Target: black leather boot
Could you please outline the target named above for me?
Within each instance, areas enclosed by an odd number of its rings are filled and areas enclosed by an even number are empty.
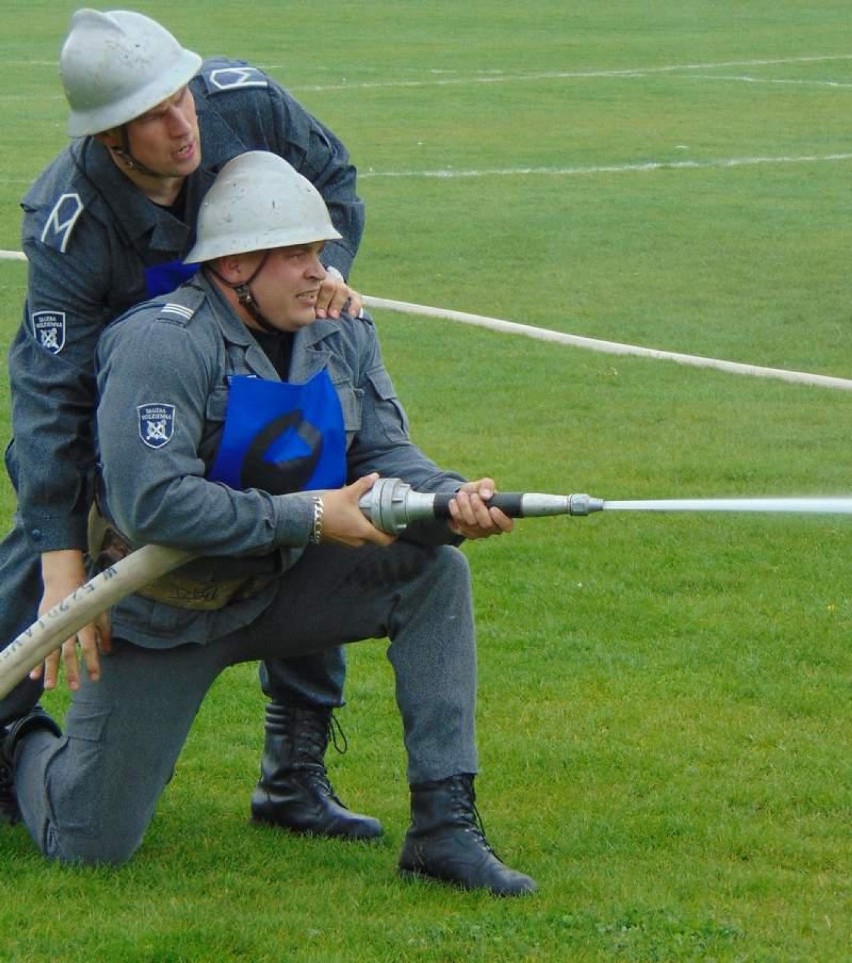
[[[35,706],[31,711],[0,727],[0,824],[16,824],[20,819],[14,787],[14,771],[15,751],[18,744],[25,735],[36,729],[46,729],[57,736],[61,735],[61,730],[57,723],[39,706]]]
[[[402,874],[426,877],[455,884],[466,889],[485,889],[498,896],[514,896],[534,892],[538,887],[533,879],[506,866],[496,855],[486,840],[479,815],[476,809],[472,774],[460,774],[441,781],[429,782],[411,786],[411,802],[412,822],[405,839],[398,867]]]
[[[268,703],[266,710],[265,743],[261,766],[261,777],[252,795],[251,808],[253,821],[284,828],[296,833],[351,839],[375,839],[382,834],[382,826],[377,819],[348,810],[336,795],[329,781],[324,761],[332,723],[331,709]]]

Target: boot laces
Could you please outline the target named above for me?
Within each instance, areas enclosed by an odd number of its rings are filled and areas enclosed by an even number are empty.
[[[308,724],[302,731],[302,749],[310,761],[297,763],[292,768],[303,771],[317,792],[342,806],[340,801],[330,781],[324,758],[326,745],[330,742],[338,753],[343,754],[348,750],[348,741],[341,725],[333,713],[329,712],[325,726],[324,741],[320,735],[320,730]]]
[[[320,793],[339,805],[343,805],[333,788],[323,759],[321,757],[310,769],[310,780]],[[337,752],[342,755],[348,750],[348,740],[340,723],[333,713],[329,713],[327,728],[327,739],[334,747]]]
[[[317,794],[326,798],[343,807],[343,804],[337,795],[332,785],[327,771],[323,765],[304,767],[301,770],[307,783],[311,785]]]
[[[495,851],[488,841],[482,817],[475,803],[475,795],[471,786],[470,799],[457,801],[457,814],[465,824],[465,831],[471,833],[487,851],[499,859]]]
[[[348,750],[348,740],[340,722],[333,712],[329,714],[328,727],[328,738],[331,743],[339,754],[345,754]]]

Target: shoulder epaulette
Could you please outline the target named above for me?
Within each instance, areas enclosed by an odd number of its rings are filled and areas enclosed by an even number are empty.
[[[205,299],[205,292],[200,288],[192,283],[188,283],[183,285],[168,296],[168,300],[161,300],[157,317],[166,320],[172,320],[177,319],[185,321],[190,321]]]
[[[65,253],[74,227],[83,211],[85,206],[78,192],[62,194],[55,203],[47,217],[40,236],[40,241],[50,247]]]
[[[144,315],[147,323],[151,323],[157,320],[187,322],[191,320],[204,300],[204,292],[191,284],[185,284],[175,291],[166,299],[162,297],[145,301],[131,308],[113,323],[122,323],[140,315]]]
[[[249,88],[268,88],[270,83],[268,76],[258,68],[247,63],[236,61],[215,60],[204,63],[198,76],[204,83],[207,94],[211,96],[225,92],[243,90]]]

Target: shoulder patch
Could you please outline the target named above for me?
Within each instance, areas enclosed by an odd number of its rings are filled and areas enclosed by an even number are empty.
[[[84,208],[83,203],[78,193],[64,193],[60,197],[49,214],[41,235],[41,241],[51,247],[57,248],[61,253],[65,253],[72,230]]]
[[[32,313],[31,320],[34,336],[39,345],[51,354],[59,354],[65,346],[66,334],[66,314],[62,311],[43,310]]]
[[[243,66],[231,66],[214,69],[204,76],[211,92],[224,91],[253,87],[265,88],[269,86],[268,77],[256,67],[247,65]]]
[[[164,447],[172,438],[174,434],[176,411],[175,405],[163,403],[149,403],[137,406],[139,435],[144,444],[150,448],[157,449]]]

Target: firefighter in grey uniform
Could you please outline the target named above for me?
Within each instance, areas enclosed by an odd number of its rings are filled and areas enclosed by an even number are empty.
[[[319,259],[323,243],[339,236],[316,189],[276,154],[251,151],[226,164],[202,206],[192,261],[204,261],[204,270],[169,296],[139,306],[104,332],[98,347],[99,504],[114,542],[132,549],[147,541],[177,546],[201,557],[113,609],[114,646],[97,684],[85,679],[68,712],[64,738],[45,712],[36,712],[7,735],[3,750],[14,767],[19,803],[30,834],[46,855],[65,862],[122,863],[137,850],[206,691],[223,668],[237,662],[286,656],[365,639],[388,637],[407,752],[412,818],[399,862],[400,871],[505,896],[534,891],[534,880],[499,861],[484,837],[474,806],[476,657],[469,568],[456,543],[511,531],[512,520],[486,504],[495,484],[443,471],[413,444],[369,318],[316,320],[313,305],[325,271]],[[358,505],[378,477],[393,475],[424,491],[453,492],[452,519],[418,523],[398,539],[375,529]],[[206,599],[207,605],[183,607],[186,599]]]
[[[340,237],[325,245],[323,263],[342,280],[325,282],[323,303],[336,313],[348,296],[361,302],[345,283],[363,231],[363,206],[355,191],[356,172],[342,143],[266,74],[244,62],[200,59],[157,23],[137,13],[82,10],[75,13],[59,62],[70,108],[69,133],[76,138],[42,173],[24,199],[23,246],[30,264],[24,318],[9,355],[15,439],[6,452],[7,469],[19,499],[14,528],[0,546],[0,646],[6,645],[37,618],[40,601],[47,609],[81,584],[93,464],[92,422],[95,402],[94,357],[96,344],[106,326],[135,303],[176,287],[188,270],[181,260],[194,242],[194,226],[201,201],[223,164],[246,150],[262,148],[282,155],[322,193]],[[269,697],[261,777],[252,799],[252,818],[315,834],[368,838],[381,834],[379,821],[350,811],[339,802],[328,781],[324,760],[333,708],[341,705],[345,666],[341,650],[261,666],[262,686]],[[135,157],[154,122],[160,122],[182,149],[170,180]],[[70,549],[79,559],[80,576],[49,598],[39,558],[55,558]],[[0,727],[28,711],[42,694],[41,679],[26,681],[0,704]],[[15,805],[6,777],[0,770],[0,819],[15,820]],[[153,202],[149,195],[165,183],[179,190],[170,207]],[[79,634],[88,660],[97,660],[93,628]],[[73,639],[65,645],[66,669],[77,670]]]

